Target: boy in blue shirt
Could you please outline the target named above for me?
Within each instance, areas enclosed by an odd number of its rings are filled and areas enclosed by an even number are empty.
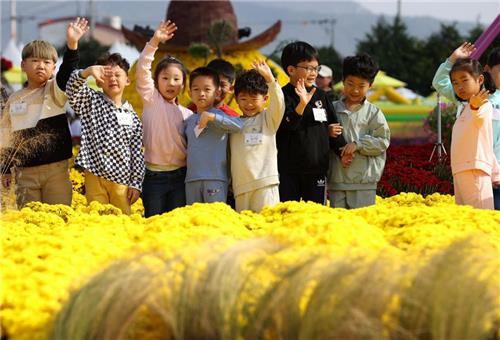
[[[378,65],[368,54],[344,58],[343,66],[344,96],[333,104],[343,128],[343,134],[348,144],[343,148],[340,157],[332,152],[330,160],[330,170],[328,178],[328,188],[330,196],[330,206],[350,209],[374,205],[375,201],[377,184],[382,175],[385,164],[386,152],[390,142],[390,131],[384,115],[381,110],[366,99],[366,95],[371,86],[378,71]]]
[[[214,102],[220,94],[220,81],[217,72],[207,67],[201,67],[194,70],[190,75],[190,96],[197,109],[197,113],[189,117],[185,122],[185,132],[187,140],[187,159],[186,188],[186,203],[191,204],[195,202],[209,203],[214,202],[226,202],[227,198],[228,177],[227,172],[227,151],[228,133],[241,131],[242,121],[238,118],[228,116],[220,110],[214,108]]]

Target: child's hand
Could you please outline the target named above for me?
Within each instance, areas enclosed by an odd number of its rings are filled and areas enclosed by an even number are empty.
[[[476,49],[475,45],[469,42],[465,42],[457,48],[450,56],[449,58],[450,62],[455,63],[457,59],[464,58],[468,58]]]
[[[302,78],[300,79],[299,79],[295,88],[295,93],[299,96],[300,100],[303,104],[307,105],[313,96],[316,91],[316,89],[314,86],[313,89],[309,92],[308,93],[305,87],[305,83],[303,78]]]
[[[69,24],[67,28],[67,45],[69,49],[73,50],[77,49],[79,39],[89,30],[88,21],[84,18],[77,17],[77,19]]]
[[[177,29],[177,25],[169,20],[165,21],[167,22],[162,21],[158,26],[155,31],[153,36],[150,41],[150,43],[157,47],[159,43],[164,43],[169,40],[174,36],[174,33]]]
[[[480,106],[481,106],[487,102],[487,98],[489,97],[489,91],[485,89],[481,89],[478,93],[471,96],[469,100],[469,104],[471,108],[472,109],[476,110],[480,108]]]
[[[216,114],[205,111],[203,113],[202,111],[200,118],[199,117],[198,127],[201,129],[203,129],[207,126],[208,122],[216,120],[215,119],[215,115]]]
[[[127,194],[127,198],[128,200],[130,205],[134,204],[138,199],[140,196],[140,192],[138,189],[130,187],[128,187]]]
[[[353,142],[346,145],[339,150],[343,151],[341,152],[341,156],[348,155],[353,155],[357,149],[357,147],[356,143]]]
[[[341,163],[343,168],[346,168],[350,166],[355,156],[354,154],[346,154],[341,156]]]
[[[336,124],[331,124],[328,126],[329,132],[329,136],[335,138],[341,134],[343,130],[343,126],[338,123],[334,123]]]
[[[3,174],[2,177],[2,184],[5,189],[9,189],[11,185],[12,179],[12,178],[11,174]]]
[[[105,78],[112,76],[112,71],[110,66],[96,65],[94,65],[87,68],[81,72],[81,76],[84,78],[88,78],[89,76],[93,76],[96,80],[97,83],[100,83],[104,82]]]
[[[264,60],[255,60],[252,64],[253,68],[262,76],[263,76],[267,83],[273,82],[276,80],[275,79],[270,68]]]

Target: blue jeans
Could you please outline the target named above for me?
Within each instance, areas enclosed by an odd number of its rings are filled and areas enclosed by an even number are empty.
[[[146,170],[143,186],[142,197],[146,218],[155,215],[164,213],[172,210],[178,207],[182,207],[186,205],[185,186],[186,166],[172,171],[151,171],[147,169]]]
[[[500,186],[496,186],[498,187],[493,187],[494,205],[495,210],[500,210]]]

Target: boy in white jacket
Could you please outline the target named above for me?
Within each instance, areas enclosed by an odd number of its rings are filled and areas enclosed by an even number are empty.
[[[259,212],[265,205],[273,205],[279,202],[279,192],[278,188],[279,180],[277,161],[277,152],[275,136],[284,114],[285,106],[283,93],[279,85],[276,81],[268,65],[263,61],[258,61],[253,64],[254,69],[241,74],[236,80],[234,90],[237,102],[243,114],[243,128],[241,132],[230,134],[231,166],[232,182],[235,199],[235,206],[237,211],[248,210]],[[269,96],[270,104],[268,108],[263,108]]]

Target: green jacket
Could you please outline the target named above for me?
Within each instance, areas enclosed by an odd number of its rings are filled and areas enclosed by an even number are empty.
[[[380,109],[365,99],[363,103],[357,107],[352,111],[348,111],[342,99],[333,103],[339,120],[343,127],[343,135],[347,143],[355,142],[357,146],[354,159],[349,167],[343,168],[341,164],[340,159],[334,152],[330,152],[330,164],[328,178],[328,190],[373,190],[377,188],[377,183],[381,178],[385,164],[386,156],[386,151],[390,143],[390,130],[384,115]]]

